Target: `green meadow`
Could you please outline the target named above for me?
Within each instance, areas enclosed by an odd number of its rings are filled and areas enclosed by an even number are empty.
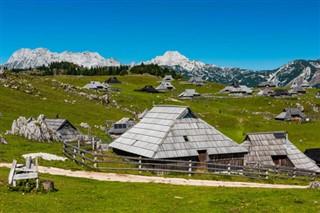
[[[19,136],[4,135],[5,131],[11,129],[12,122],[20,116],[37,118],[39,114],[43,114],[48,118],[66,118],[86,135],[89,131],[79,126],[81,122],[88,123],[91,127],[90,134],[95,135],[104,140],[108,138],[104,131],[94,126],[104,126],[106,120],[118,120],[124,117],[137,118],[137,114],[158,104],[190,106],[191,110],[202,119],[238,143],[244,140],[246,133],[270,131],[288,131],[290,141],[298,147],[303,153],[305,149],[320,147],[320,113],[314,112],[314,106],[320,107],[320,99],[314,99],[317,89],[308,89],[306,95],[288,99],[278,99],[270,97],[258,97],[232,98],[218,93],[225,85],[211,83],[201,86],[188,85],[185,80],[179,80],[172,83],[177,90],[156,94],[151,94],[133,91],[148,85],[158,86],[161,79],[153,76],[145,75],[138,75],[116,76],[123,84],[111,85],[112,89],[108,93],[110,104],[102,104],[97,100],[90,100],[86,97],[77,95],[60,86],[60,82],[81,87],[92,80],[103,82],[111,76],[36,76],[7,74],[12,84],[18,85],[18,89],[13,89],[0,84],[0,132],[8,140],[8,145],[0,144],[0,162],[10,162],[14,159],[23,162],[22,154],[34,152],[46,152],[62,156],[62,144],[29,141]],[[40,174],[40,178],[54,180],[58,191],[53,193],[35,193],[25,194],[9,191],[7,185],[8,169],[0,168],[0,212],[125,212],[253,212],[319,212],[319,191],[308,189],[303,190],[291,189],[263,189],[179,186],[155,184],[103,182],[84,179]],[[295,107],[297,102],[305,107],[305,113],[314,120],[304,123],[294,123],[275,121],[274,117],[287,107]],[[205,97],[192,100],[181,100],[176,97],[187,88],[194,88]],[[39,165],[52,166],[70,169],[85,169],[71,161],[63,162],[49,162],[41,160]],[[25,92],[32,84],[32,95]],[[96,92],[82,90],[87,93],[96,94]]]

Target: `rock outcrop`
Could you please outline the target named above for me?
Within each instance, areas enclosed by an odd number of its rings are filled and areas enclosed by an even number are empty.
[[[42,113],[37,119],[37,120],[32,119],[34,118],[29,118],[28,120],[24,117],[22,116],[18,118],[19,119],[13,121],[12,125],[12,129],[11,131],[13,135],[19,135],[26,138],[30,140],[45,142],[50,142],[55,141],[62,142],[62,140],[61,135],[57,132],[55,132],[47,126],[44,115]]]

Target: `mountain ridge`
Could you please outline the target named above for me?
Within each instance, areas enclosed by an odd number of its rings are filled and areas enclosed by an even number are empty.
[[[208,81],[211,81],[219,83],[228,84],[238,80],[241,84],[254,87],[262,82],[269,81],[279,86],[290,86],[294,84],[298,84],[307,83],[311,86],[320,86],[320,59],[310,60],[301,59],[292,61],[280,67],[273,70],[262,70],[258,71],[231,67],[222,67],[212,64],[208,64],[195,60],[191,60],[177,51],[168,50],[162,55],[156,57],[148,61],[137,63],[132,62],[131,67],[142,63],[147,64],[156,64],[172,70],[182,75],[187,78],[197,75]],[[34,68],[42,66],[47,66],[53,62],[60,62],[64,61],[73,63],[81,66],[90,68],[95,67],[121,66],[120,62],[113,58],[103,58],[99,53],[95,52],[84,51],[83,53],[66,51],[59,53],[52,52],[45,48],[37,48],[33,50],[27,48],[23,48],[13,53],[9,60],[3,65],[9,69],[23,69]]]
[[[33,50],[26,48],[22,48],[13,53],[9,60],[3,65],[9,69],[21,69],[34,68],[42,66],[47,66],[53,62],[63,62],[61,61],[70,62],[82,66],[89,68],[91,67],[106,66],[121,66],[120,62],[113,58],[104,59],[99,53],[86,51],[82,52],[76,52],[64,51],[60,53],[52,52],[46,48],[37,48]]]

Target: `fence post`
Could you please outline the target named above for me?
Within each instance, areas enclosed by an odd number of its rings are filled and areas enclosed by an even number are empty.
[[[314,171],[311,175],[311,180],[314,181],[315,179],[315,173]]]
[[[277,179],[279,175],[278,167],[280,166],[276,165],[276,174],[275,178]]]
[[[80,152],[80,140],[78,140],[78,154],[82,154]]]
[[[187,166],[189,166],[188,170],[189,172],[188,176],[191,177],[192,173],[191,174],[192,170],[192,163],[191,162],[193,161],[189,160],[189,165]]]
[[[227,167],[228,171],[229,176],[231,172],[230,162],[228,165],[228,169]]]
[[[296,177],[296,167],[294,167],[293,170],[293,174],[292,178],[295,179]]]
[[[139,156],[139,173],[141,174],[142,163],[141,156]]]
[[[85,154],[84,152],[81,152],[82,159],[82,163],[85,164],[85,158],[84,160]]]
[[[91,141],[92,147],[92,151],[96,149],[95,148],[94,138],[92,136]]]
[[[268,170],[266,170],[265,175],[266,176],[265,179],[268,179]]]
[[[73,161],[76,162],[76,153],[77,151],[74,147],[73,152]]]
[[[98,164],[97,166],[97,153],[98,152],[94,151],[94,168],[97,168]]]

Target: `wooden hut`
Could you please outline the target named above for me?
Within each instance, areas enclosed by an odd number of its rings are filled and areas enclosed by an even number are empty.
[[[265,132],[261,133],[251,133],[247,134],[246,138],[240,146],[248,150],[248,154],[244,156],[246,164],[253,165],[257,164],[271,166],[276,166],[295,167],[301,169],[312,170],[316,172],[320,172],[320,168],[316,164],[315,162],[305,155],[291,143],[288,139],[286,132]]]
[[[200,77],[196,75],[192,77],[188,80],[189,85],[190,84],[198,85],[200,86],[205,84],[207,82]]]
[[[252,89],[247,87],[248,86],[242,85],[236,85],[238,86],[233,85],[232,86],[228,86],[221,90],[220,93],[228,93],[234,95],[245,95],[243,94],[251,95],[253,93]]]
[[[307,156],[316,162],[317,165],[320,165],[320,148],[315,148],[311,149],[306,149],[304,153]]]
[[[309,120],[305,114],[301,112],[298,108],[285,108],[280,114],[275,117],[275,120],[288,121],[307,121]]]
[[[186,89],[185,91],[181,93],[178,97],[181,99],[191,99],[196,97],[200,97],[201,96],[198,92],[197,93],[195,89]]]
[[[155,106],[144,116],[142,120],[133,127],[110,144],[114,152],[121,155],[139,156],[154,159],[171,159],[190,160],[204,162],[212,162],[225,164],[242,165],[244,156],[247,152],[246,148],[241,147],[235,142],[196,116],[188,107],[180,106]]]
[[[175,79],[171,76],[173,75],[167,75],[161,80],[165,82],[172,81]]]
[[[288,94],[295,95],[302,94],[306,94],[306,89],[303,87],[294,87],[288,91],[290,93]]]
[[[105,83],[110,84],[121,84],[121,80],[120,82],[116,77],[111,77],[105,81]]]
[[[148,85],[139,90],[134,90],[137,91],[151,93],[158,93],[160,92],[151,85]]]
[[[131,128],[137,123],[130,118],[128,118],[125,117],[113,124],[108,132],[110,134],[120,135],[124,133]]]
[[[279,90],[275,90],[271,95],[271,96],[276,97],[287,97],[292,95],[286,90],[282,89],[277,89]]]
[[[173,90],[176,88],[169,82],[161,82],[159,86],[155,88],[157,89],[155,90],[162,91]]]
[[[256,94],[259,96],[270,96],[272,94],[272,90],[268,88],[264,88],[266,89],[261,90]]]
[[[109,86],[108,84],[103,84],[97,81],[91,81],[82,88],[84,88],[94,90],[102,90],[102,89],[106,90],[110,87]]]
[[[259,88],[272,87],[276,87],[276,84],[272,82],[261,82],[258,86]]]
[[[48,128],[52,131],[56,133],[62,140],[63,141],[75,141],[81,133],[66,119],[51,119],[45,118],[45,122],[46,122]]]

